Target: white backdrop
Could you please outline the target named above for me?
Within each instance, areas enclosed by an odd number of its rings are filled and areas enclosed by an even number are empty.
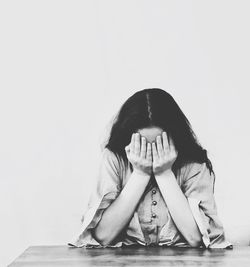
[[[0,6],[0,155],[0,190],[1,220],[0,235],[1,267],[10,263],[30,245],[66,245],[79,228],[81,216],[87,204],[87,199],[95,177],[100,158],[100,147],[105,127],[124,101],[138,90],[153,87],[160,87],[171,93],[190,121],[202,145],[207,149],[216,173],[216,197],[220,216],[230,240],[240,244],[250,244],[250,211],[247,205],[250,201],[249,186],[249,138],[250,134],[249,119],[250,110],[249,99],[250,44],[249,33],[249,1],[159,1],[134,0],[78,1],[24,1],[1,1]]]

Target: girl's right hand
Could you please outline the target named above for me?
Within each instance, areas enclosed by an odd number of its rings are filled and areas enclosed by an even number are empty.
[[[125,147],[126,154],[129,161],[133,166],[134,171],[143,174],[151,175],[152,171],[152,148],[150,143],[146,143],[146,139],[145,137],[141,137],[141,145],[140,142],[140,134],[138,133],[133,133],[132,135],[130,144]]]

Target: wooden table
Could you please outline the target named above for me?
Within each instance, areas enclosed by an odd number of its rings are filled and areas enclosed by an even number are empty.
[[[225,266],[250,267],[250,247],[237,247],[235,246],[233,250],[223,249],[204,250],[193,248],[180,248],[158,247],[134,247],[95,249],[78,248],[63,246],[31,246],[11,264],[8,266],[15,267],[45,266],[48,267],[61,266],[74,267],[79,266],[83,267],[88,266],[169,266],[208,266],[212,267]]]

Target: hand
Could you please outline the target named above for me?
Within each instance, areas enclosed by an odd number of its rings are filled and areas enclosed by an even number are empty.
[[[152,143],[153,161],[153,172],[156,176],[156,174],[160,174],[166,171],[171,170],[171,168],[175,161],[177,157],[178,153],[175,148],[173,142],[173,141],[170,137],[170,142],[168,142],[168,140],[166,132],[162,132],[162,138],[161,140],[161,136],[157,136],[156,139],[156,144],[155,143],[155,142]],[[157,143],[157,149],[156,146]]]
[[[137,173],[151,175],[152,171],[152,152],[151,145],[150,143],[146,143],[146,139],[145,137],[141,137],[141,145],[140,142],[140,134],[138,133],[133,133],[131,139],[131,143],[127,146],[125,148],[126,154],[128,159],[133,166],[134,171],[139,172]]]

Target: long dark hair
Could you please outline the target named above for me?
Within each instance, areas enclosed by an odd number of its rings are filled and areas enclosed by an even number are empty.
[[[172,171],[176,174],[179,169],[185,164],[194,162],[203,163],[205,162],[209,170],[214,173],[212,164],[207,155],[207,150],[203,149],[191,127],[190,123],[172,96],[167,92],[158,88],[151,88],[138,91],[126,100],[120,109],[114,120],[108,141],[105,146],[123,160],[126,166],[129,164],[131,170],[133,170],[133,166],[128,160],[126,155],[125,148],[130,142],[132,133],[136,132],[140,129],[153,126],[162,128],[173,141],[176,149],[178,152],[178,156],[172,167]]]

